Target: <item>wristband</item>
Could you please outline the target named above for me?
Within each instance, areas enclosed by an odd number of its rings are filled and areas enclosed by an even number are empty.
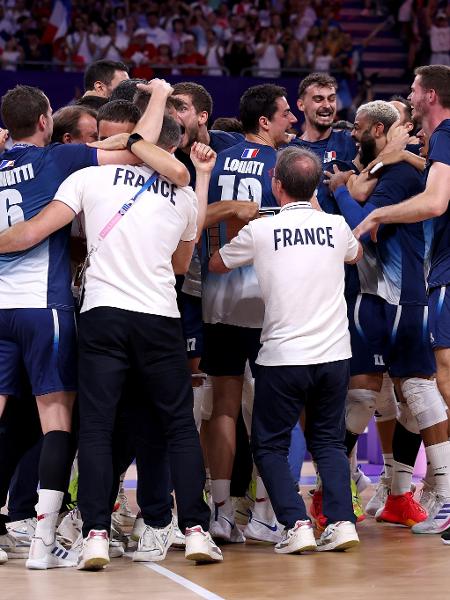
[[[144,139],[143,138],[139,133],[133,133],[131,134],[130,134],[127,142],[126,147],[129,151],[132,151],[131,148],[134,143],[139,141]]]

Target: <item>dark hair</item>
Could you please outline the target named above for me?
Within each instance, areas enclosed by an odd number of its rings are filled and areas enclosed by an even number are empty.
[[[336,79],[326,73],[311,73],[300,82],[298,89],[298,98],[302,98],[306,92],[307,88],[313,85],[324,87],[331,87],[337,90],[338,85]]]
[[[103,120],[111,122],[121,123],[126,122],[136,123],[140,120],[141,113],[138,107],[130,101],[124,100],[114,100],[116,101],[111,101],[104,105],[97,113],[97,123]]]
[[[109,100],[111,101],[120,100],[127,100],[133,103],[133,100],[137,91],[137,83],[148,83],[145,79],[132,78],[123,81],[113,90]]]
[[[175,84],[173,87],[173,91],[172,95],[187,95],[191,96],[193,105],[197,113],[205,111],[211,116],[213,108],[213,102],[211,96],[204,86],[193,82],[181,82]]]
[[[87,68],[84,74],[84,85],[85,91],[94,90],[94,85],[96,81],[100,81],[106,85],[109,85],[114,77],[116,71],[124,71],[128,73],[128,67],[123,62],[107,60],[99,60],[90,64]]]
[[[278,152],[274,173],[274,178],[280,181],[283,189],[293,201],[309,201],[312,197],[320,181],[322,173],[322,166],[316,154],[307,149],[294,146],[291,146]]]
[[[405,111],[406,117],[408,122],[413,122],[412,111],[412,106],[411,102],[407,99],[400,95],[394,95],[389,99],[389,103],[395,101],[400,103],[405,107]]]
[[[172,117],[168,115],[164,115],[160,134],[157,143],[157,145],[166,150],[174,146],[177,147],[180,143],[182,135],[180,125]]]
[[[258,133],[259,129],[259,120],[261,116],[266,116],[270,121],[277,109],[276,99],[287,95],[286,89],[282,87],[272,84],[263,84],[248,88],[241,97],[239,109],[240,118],[244,132],[249,133]]]
[[[35,133],[40,115],[46,115],[49,109],[49,101],[42,90],[38,88],[25,85],[17,85],[16,87],[7,91],[3,97],[1,103],[1,117],[4,124],[8,130],[12,139],[19,140],[31,136]]]
[[[421,86],[426,90],[434,89],[443,108],[450,108],[450,67],[443,65],[429,65],[416,68],[414,74],[421,77]]]
[[[93,95],[91,96],[84,96],[76,101],[74,105],[84,106],[92,109],[97,111],[104,105],[108,102],[108,99],[103,97]]]
[[[63,142],[63,137],[66,132],[73,137],[80,137],[79,123],[80,117],[86,114],[96,119],[96,111],[84,106],[71,105],[62,108],[55,112],[53,116],[53,127],[52,142]]]
[[[354,127],[353,123],[350,122],[346,120],[341,120],[334,122],[331,126],[333,130],[342,131],[351,131]]]
[[[243,133],[243,129],[242,124],[239,120],[233,117],[223,117],[221,118],[217,118],[213,123],[211,127],[212,130],[218,130],[226,132],[234,132]]]

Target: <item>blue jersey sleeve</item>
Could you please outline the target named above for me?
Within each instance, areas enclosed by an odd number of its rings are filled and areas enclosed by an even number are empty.
[[[440,129],[433,134],[430,140],[430,144],[428,156],[428,160],[432,162],[440,162],[447,165],[450,165],[450,124],[448,127]]]
[[[81,169],[92,166],[98,166],[97,150],[89,147],[83,144],[56,144],[50,148],[52,159],[57,166],[60,172],[64,173],[66,177]]]
[[[342,215],[345,219],[349,226],[353,229],[359,225],[370,212],[377,208],[369,203],[362,205],[355,200],[350,194],[346,187],[342,185],[333,193]]]

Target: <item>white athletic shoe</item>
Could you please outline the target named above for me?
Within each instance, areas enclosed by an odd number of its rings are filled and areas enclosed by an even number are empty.
[[[416,524],[412,526],[411,531],[416,534],[440,534],[450,527],[450,498],[442,496],[433,492],[434,500],[428,512],[428,518],[424,521]]]
[[[424,480],[422,489],[420,493],[419,502],[424,509],[429,513],[432,509],[433,505],[435,501],[435,497],[434,488]]]
[[[170,522],[165,528],[153,528],[149,526],[146,526],[142,535],[139,540],[137,549],[133,555],[133,561],[138,562],[158,562],[164,560],[171,545],[175,534],[174,529],[173,522]]]
[[[253,540],[262,542],[275,543],[281,542],[283,535],[283,528],[276,519],[270,522],[261,518],[250,511],[248,523],[244,530],[243,534],[246,540]]]
[[[77,564],[77,555],[76,553],[66,549],[56,541],[56,537],[51,544],[45,544],[42,538],[33,537],[29,551],[29,556],[25,566],[29,569],[35,569],[42,570],[54,568],[75,567]]]
[[[8,523],[6,525],[9,534],[23,543],[27,543],[29,547],[31,544],[31,540],[34,534],[36,526],[37,521],[36,517],[32,517],[34,518],[30,518]]]
[[[80,536],[82,528],[82,522],[81,515],[78,509],[74,508],[65,516],[59,525],[57,529],[57,533],[60,537],[60,541],[65,545],[72,546]]]
[[[302,552],[317,550],[317,545],[313,531],[313,527],[311,521],[309,520],[298,520],[295,524],[293,528],[284,530],[282,539],[275,547],[275,553],[286,554],[298,554]]]
[[[103,569],[110,562],[109,551],[109,538],[107,530],[95,530],[93,529],[89,531],[88,535],[83,541],[81,551],[79,555],[77,569],[82,570],[92,570],[94,571]]]
[[[130,537],[130,539],[136,542],[138,542],[144,531],[146,526],[143,517],[142,517],[140,512],[139,512],[134,522],[132,531]]]
[[[375,516],[377,512],[384,507],[387,497],[390,492],[390,488],[392,481],[381,476],[376,488],[375,493],[368,502],[365,508],[365,513],[371,516]]]
[[[223,561],[223,556],[221,551],[214,542],[209,532],[205,532],[200,525],[189,528],[186,528],[185,535],[186,542],[185,557],[186,559],[198,562],[218,562]]]
[[[8,533],[0,536],[0,549],[4,551],[7,555],[9,559],[27,559],[30,549],[30,544],[26,541],[16,538]]]
[[[184,549],[186,544],[185,540],[185,536],[182,532],[178,525],[177,515],[173,515],[172,522],[174,529],[174,537],[172,542],[172,546],[175,548]]]
[[[236,524],[245,525],[248,523],[250,513],[253,509],[254,501],[247,493],[245,497],[233,497],[231,498],[233,506]]]
[[[233,514],[227,513],[220,507],[216,506],[213,507],[210,522],[210,527],[209,532],[214,539],[218,539],[232,543],[245,543],[245,538],[236,525]]]
[[[365,475],[365,474],[362,470],[360,465],[358,465],[355,470],[351,473],[351,477],[355,483],[357,488],[358,493],[362,493],[371,483],[371,481],[369,477]]]
[[[121,484],[117,498],[116,503],[117,508],[112,514],[112,522],[120,527],[132,527],[134,523],[136,517],[133,513],[129,506],[128,499],[123,486]]]
[[[8,561],[8,557],[5,551],[4,551],[0,549],[0,564],[3,564],[7,562]]]
[[[354,524],[349,521],[341,521],[328,525],[317,542],[317,551],[342,550],[350,548],[359,544],[359,538]]]

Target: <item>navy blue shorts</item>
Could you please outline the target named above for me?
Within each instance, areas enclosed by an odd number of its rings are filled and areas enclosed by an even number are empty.
[[[21,387],[21,369],[24,365],[30,381],[33,395],[37,396],[60,391],[77,391],[77,359],[76,328],[74,312],[54,309],[43,309],[26,308],[22,309],[0,309],[0,380],[0,395],[19,395]]]
[[[255,362],[261,345],[260,341],[261,329],[234,326],[218,323],[220,324],[204,324],[204,351],[200,365],[201,370],[211,376],[239,376],[244,374],[246,362],[249,361],[253,376],[255,376]]]
[[[390,336],[389,345],[389,353],[386,359],[389,366],[389,374],[393,377],[407,377],[413,375],[431,375],[436,372],[436,367],[434,355],[430,340],[428,321],[428,306],[403,305],[399,306],[392,305],[385,303],[386,320]]]
[[[450,286],[442,286],[430,289],[428,302],[429,310],[429,322],[430,338],[431,344],[434,349],[441,348],[450,348]]]
[[[350,361],[350,372],[352,376],[386,371],[385,356],[388,340],[385,316],[385,301],[380,297],[370,294],[360,294],[347,299],[347,310],[351,339],[352,357]]]
[[[202,356],[203,348],[203,334],[202,311],[202,301],[201,297],[192,296],[179,290],[177,297],[178,307],[180,311],[183,336],[186,343],[186,347],[188,358],[196,358]]]

